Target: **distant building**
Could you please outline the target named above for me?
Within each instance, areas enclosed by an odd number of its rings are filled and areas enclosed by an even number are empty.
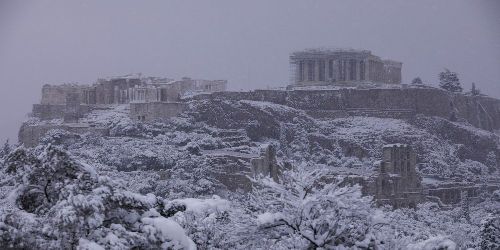
[[[401,73],[402,63],[390,60],[383,60],[379,57],[372,54],[370,50],[336,49],[308,49],[301,51],[294,52],[290,55],[291,75],[291,84],[297,86],[324,85],[332,84],[359,83],[376,83],[401,84]]]

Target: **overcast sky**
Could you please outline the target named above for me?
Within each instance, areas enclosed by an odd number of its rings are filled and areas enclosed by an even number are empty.
[[[445,67],[457,72],[467,90],[473,82],[485,93],[500,98],[500,0],[480,0],[358,1],[317,0],[313,1],[272,0],[154,1],[97,0],[89,1],[14,1],[0,0],[0,122],[0,141],[10,138],[16,142],[18,128],[33,104],[40,101],[40,91],[43,84],[68,82],[91,83],[100,77],[139,72],[149,75],[179,78],[183,76],[211,79],[228,79],[232,90],[286,86],[289,78],[288,54],[294,50],[315,47],[339,47],[371,50],[374,54],[403,62],[403,83],[419,75],[425,82],[437,84],[437,74]]]

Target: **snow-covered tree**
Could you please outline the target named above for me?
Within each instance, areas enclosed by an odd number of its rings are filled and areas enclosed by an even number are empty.
[[[420,77],[417,77],[413,79],[411,83],[412,84],[418,85],[422,85],[423,83]]]
[[[461,218],[465,219],[466,221],[470,223],[471,220],[470,215],[470,205],[469,196],[467,191],[462,191],[461,194]]]
[[[32,150],[18,148],[7,157],[5,172],[17,185],[12,195],[17,208],[2,214],[0,222],[0,248],[73,249],[77,247],[84,249],[94,249],[98,247],[109,249],[129,249],[133,248],[148,249],[180,249],[195,249],[196,247],[180,225],[166,215],[164,201],[151,194],[145,196],[127,191],[120,183],[98,175],[92,167],[75,161],[65,151],[50,145]]]
[[[3,145],[2,149],[0,151],[0,159],[4,157],[5,156],[6,156],[10,153],[12,149],[8,139],[7,139]]]
[[[485,219],[481,227],[481,234],[480,232],[481,241],[480,245],[481,249],[500,249],[500,214],[495,215],[497,216],[489,216],[491,217]]]
[[[428,239],[418,243],[412,244],[407,245],[405,249],[412,250],[432,249],[432,250],[436,249],[437,250],[452,250],[456,249],[456,243],[455,243],[446,237],[444,236],[435,236],[437,237],[432,237]]]
[[[487,156],[485,161],[485,165],[487,166],[490,173],[492,173],[497,170],[497,157],[495,153],[496,152],[490,151]]]
[[[456,72],[452,72],[448,69],[444,69],[446,70],[440,73],[439,74],[439,81],[440,81],[439,85],[441,88],[451,92],[462,92],[463,89],[462,89],[458,76]]]
[[[359,186],[343,186],[341,179],[329,175],[323,170],[300,169],[286,171],[278,184],[270,179],[263,179],[259,181],[261,188],[255,190],[253,196],[254,204],[262,214],[258,215],[257,220],[263,233],[278,246],[296,248],[326,248],[362,246],[374,246],[381,243],[376,241],[372,234],[372,230],[377,223],[373,215],[378,214],[371,207],[370,197],[362,197]]]
[[[476,89],[476,86],[474,82],[472,84],[471,91],[470,91],[473,96],[477,96],[480,95],[480,91],[477,87]]]
[[[401,209],[385,211],[385,217],[389,222],[389,226],[385,226],[380,229],[392,236],[392,244],[388,249],[429,249],[422,246],[431,245],[457,245],[458,247],[466,249],[471,248],[477,248],[479,244],[479,226],[482,215],[479,213],[479,207],[470,208],[470,222],[465,219],[462,207],[457,207],[450,210],[444,210],[435,203],[424,203],[418,205],[416,209]]]
[[[195,243],[199,249],[250,249],[256,246],[254,236],[257,228],[251,213],[245,212],[240,203],[236,201],[230,202],[214,195],[211,199],[195,199],[191,198],[174,200],[168,203],[165,207],[174,207],[185,206],[180,212],[178,208],[173,210],[177,212],[171,217],[185,228],[186,232]]]

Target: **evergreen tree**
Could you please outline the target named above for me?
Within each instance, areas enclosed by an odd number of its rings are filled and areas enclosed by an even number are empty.
[[[463,89],[462,89],[457,73],[453,72],[452,73],[449,69],[445,69],[445,71],[440,73],[439,74],[439,78],[440,82],[439,85],[441,88],[451,92],[462,92]]]
[[[420,77],[417,77],[413,79],[411,83],[412,84],[418,85],[422,85],[423,83]]]
[[[486,219],[481,228],[481,241],[480,245],[481,249],[500,249],[500,218],[498,217],[493,216],[487,219]]]
[[[0,158],[2,158],[8,155],[11,151],[11,147],[9,143],[9,140],[7,139],[2,148],[0,151]]]
[[[471,93],[472,95],[476,96],[480,94],[480,90],[476,88],[474,81],[472,84]]]
[[[0,249],[30,249],[196,249],[194,243],[188,238],[180,225],[172,219],[166,217],[167,212],[175,215],[175,208],[165,206],[165,201],[151,194],[143,195],[131,192],[118,182],[106,177],[99,176],[92,167],[78,162],[62,149],[50,145],[45,148],[28,150],[20,147],[7,156],[5,172],[7,178],[17,186],[13,197],[19,210],[0,215]],[[26,214],[31,215],[26,220]]]

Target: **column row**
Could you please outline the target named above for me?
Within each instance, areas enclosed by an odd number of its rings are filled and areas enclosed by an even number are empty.
[[[302,60],[297,63],[296,75],[299,82],[303,82],[326,81],[330,82],[341,81],[361,81],[368,80],[368,65],[365,60],[349,60],[332,59],[328,60]]]

